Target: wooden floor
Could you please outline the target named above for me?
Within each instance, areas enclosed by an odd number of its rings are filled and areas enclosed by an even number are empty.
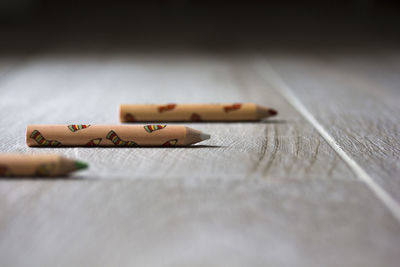
[[[223,54],[207,53],[144,53],[103,51],[83,54],[66,52],[56,47],[45,51],[0,57],[0,92],[1,152],[56,153],[90,162],[90,169],[76,174],[69,179],[35,180],[0,180],[0,266],[344,266],[398,266],[400,259],[400,106],[400,54],[398,50],[377,49],[349,54],[276,52]],[[221,102],[249,102],[276,108],[280,115],[269,120],[255,123],[196,123],[189,126],[211,134],[211,139],[190,148],[60,148],[54,149],[28,148],[25,143],[25,128],[27,124],[66,123],[118,123],[118,103]]]

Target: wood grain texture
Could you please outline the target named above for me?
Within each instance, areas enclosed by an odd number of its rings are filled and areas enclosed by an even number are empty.
[[[382,188],[388,192],[399,202],[400,198],[400,126],[400,108],[398,104],[400,97],[399,85],[400,79],[400,62],[398,58],[399,53],[395,51],[381,51],[376,53],[362,53],[349,56],[320,55],[319,57],[294,57],[283,59],[271,59],[274,67],[308,109],[336,140],[338,145],[356,161]]]
[[[0,180],[0,266],[10,266],[175,266],[372,266],[395,266],[400,259],[399,244],[400,226],[390,213],[356,177],[319,135],[262,76],[256,72],[254,60],[248,57],[139,55],[132,54],[85,57],[55,54],[46,54],[8,74],[0,85],[4,98],[0,98],[2,140],[0,152],[57,153],[89,162],[92,167],[86,172],[79,173],[69,180]],[[34,149],[26,147],[24,135],[26,123],[118,123],[118,103],[163,102],[186,102],[194,99],[198,102],[226,102],[251,101],[278,109],[280,117],[260,123],[203,123],[186,125],[212,134],[212,139],[192,148],[146,148],[130,149],[96,148]]]
[[[197,176],[201,178],[241,178],[289,179],[324,178],[351,179],[353,175],[346,166],[308,123],[278,94],[267,86],[263,78],[255,73],[250,60],[245,58],[201,57],[154,56],[144,57],[132,55],[86,58],[70,58],[66,56],[47,55],[21,69],[3,84],[2,89],[5,96],[0,102],[4,116],[0,117],[1,125],[8,125],[3,130],[3,141],[0,145],[1,152],[53,152],[88,161],[91,165],[90,170],[82,175],[95,178],[180,178]],[[187,124],[188,126],[211,134],[211,139],[191,148],[177,148],[173,149],[157,148],[114,149],[110,148],[83,149],[71,148],[48,149],[27,147],[24,138],[26,124],[118,123],[118,104],[130,102],[137,103],[143,102],[148,103],[189,102],[193,101],[200,102],[236,102],[253,101],[263,105],[277,107],[280,116],[275,119],[257,123],[205,123]]]
[[[397,266],[400,256],[398,243],[400,230],[399,224],[362,183],[356,181],[332,180],[323,179],[304,182],[274,183],[264,180],[208,180],[188,179],[150,180],[140,179],[135,181],[129,180],[98,181],[86,180],[0,182],[0,208],[2,212],[0,219],[0,261],[2,266],[61,266],[253,266]]]

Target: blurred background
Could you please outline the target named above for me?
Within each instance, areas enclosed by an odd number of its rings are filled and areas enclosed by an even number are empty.
[[[133,50],[178,50],[185,49],[223,52],[230,51],[257,51],[267,49],[311,49],[326,47],[330,49],[343,49],[352,48],[361,49],[365,46],[382,45],[397,45],[400,29],[400,1],[383,0],[315,1],[311,0],[231,1],[162,0],[130,1],[81,0],[77,1],[61,0],[57,1],[45,0],[1,0],[0,5],[0,53],[19,53],[37,49],[44,50],[55,47],[68,51],[78,51],[91,52]]]

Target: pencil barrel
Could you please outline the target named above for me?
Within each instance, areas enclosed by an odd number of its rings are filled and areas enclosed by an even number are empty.
[[[180,121],[190,121],[194,122],[205,121],[248,121],[259,120],[260,116],[257,112],[257,105],[253,103],[230,103],[226,104],[167,104],[163,105],[147,104],[124,104],[120,105],[120,122],[157,122]]]
[[[41,177],[52,176],[59,176],[68,174],[71,171],[73,171],[73,162],[63,158],[57,155],[32,155],[10,154],[4,154],[0,156],[0,176],[2,177],[35,176]]]
[[[170,125],[151,124],[147,125],[85,125],[85,128],[78,124],[71,128],[71,125],[27,125],[26,139],[27,145],[33,147],[37,146],[48,147],[77,146],[81,146],[94,147],[98,146],[105,147],[127,147],[150,146],[174,146],[187,145],[186,137],[187,128],[179,125]]]

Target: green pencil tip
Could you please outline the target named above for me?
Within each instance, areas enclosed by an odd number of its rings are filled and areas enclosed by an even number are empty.
[[[88,164],[80,161],[75,161],[75,166],[76,170],[86,169],[88,166]]]

